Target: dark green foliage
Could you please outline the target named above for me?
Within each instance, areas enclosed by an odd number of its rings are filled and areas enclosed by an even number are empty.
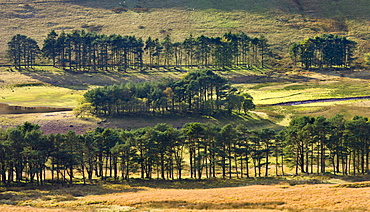
[[[49,59],[52,59],[53,63],[53,66],[57,65],[56,64],[56,59],[58,55],[57,37],[58,37],[57,33],[53,30],[52,30],[44,41],[42,52],[45,57]]]
[[[70,33],[63,32],[58,35],[53,29],[47,36],[43,43],[43,47],[41,51],[34,40],[23,35],[15,35],[8,44],[8,57],[16,67],[25,66],[31,67],[35,62],[36,57],[42,52],[43,57],[52,60],[52,65],[76,71],[101,70],[111,70],[126,71],[128,68],[133,69],[140,69],[156,67],[166,67],[164,68],[187,66],[202,66],[207,67],[211,66],[221,68],[230,67],[235,65],[248,67],[251,66],[264,66],[265,56],[267,52],[267,40],[263,37],[253,39],[242,33],[228,33],[221,37],[212,38],[203,35],[196,38],[190,36],[182,42],[172,42],[171,38],[168,34],[161,43],[158,38],[156,39],[148,38],[145,42],[140,38],[134,36],[108,35],[99,35],[95,33],[75,30]]]
[[[306,39],[297,43],[292,44],[290,49],[290,53],[293,60],[295,64],[299,62],[306,68],[319,67],[317,68],[330,67],[348,67],[353,60],[353,51],[356,45],[356,42],[350,40],[345,37],[330,34],[328,35],[324,34],[324,35]]]
[[[131,83],[101,87],[90,90],[84,94],[85,100],[93,106],[96,114],[101,115],[111,115],[141,113],[186,113],[209,114],[219,113],[226,109],[228,113],[235,109],[247,111],[254,108],[253,100],[248,94],[238,95],[236,89],[230,87],[226,79],[221,77],[213,72],[208,70],[203,70],[199,71],[194,71],[189,73],[180,80],[176,81],[171,79],[164,79],[158,82],[151,82]]]
[[[302,117],[294,118],[286,129],[276,134],[272,129],[264,129],[256,131],[248,131],[244,125],[234,126],[230,124],[222,126],[212,124],[192,123],[187,123],[180,129],[176,129],[167,124],[158,124],[154,127],[149,127],[132,130],[110,129],[99,128],[79,136],[74,131],[69,131],[63,134],[53,134],[43,135],[38,126],[27,122],[20,126],[0,132],[0,174],[1,184],[9,186],[15,183],[19,186],[23,183],[39,184],[52,183],[72,184],[79,170],[84,183],[99,178],[103,180],[107,178],[127,180],[133,175],[138,175],[142,178],[183,179],[185,172],[191,178],[201,179],[218,177],[227,178],[250,176],[250,170],[254,172],[254,177],[267,177],[271,175],[271,168],[275,167],[275,175],[284,175],[284,166],[291,166],[296,168],[296,174],[303,173],[326,173],[328,167],[332,168],[335,174],[352,175],[369,173],[369,133],[370,126],[366,117],[355,117],[347,122],[342,116],[338,115],[330,119],[322,117]],[[46,170],[51,171],[51,179],[46,178]],[[274,165],[271,158],[275,158]]]
[[[32,67],[35,63],[36,59],[40,53],[40,51],[39,46],[38,46],[36,41],[24,35],[16,34],[8,43],[8,45],[7,56],[16,68],[27,67]]]
[[[364,174],[369,173],[369,149],[368,132],[370,128],[367,118],[361,117],[354,117],[354,119],[349,121],[344,120],[342,116],[338,115],[330,119],[322,117],[313,118],[311,117],[301,117],[293,119],[288,127],[283,131],[281,136],[285,138],[289,154],[286,155],[286,159],[293,161],[296,168],[296,173],[302,172],[305,173],[325,173],[329,164],[333,167],[334,173],[351,174],[356,175],[358,172]]]

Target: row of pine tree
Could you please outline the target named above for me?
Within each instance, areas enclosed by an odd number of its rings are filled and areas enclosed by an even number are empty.
[[[36,41],[24,35],[16,34],[8,44],[8,50],[7,54],[12,63],[18,68],[23,67],[31,67],[36,63],[38,56],[42,56],[51,60],[53,65],[60,67],[78,71],[93,70],[105,70],[112,69],[124,71],[128,68],[135,69],[142,69],[146,67],[179,67],[183,66],[224,67],[235,65],[250,66],[264,66],[266,56],[271,52],[268,49],[267,39],[262,36],[258,38],[252,38],[243,33],[227,33],[220,37],[208,37],[203,35],[195,38],[191,35],[182,42],[173,42],[168,34],[162,41],[148,37],[146,41],[141,38],[136,38],[135,36],[107,35],[75,30],[70,33],[63,32],[58,35],[55,31],[51,31],[44,40],[41,50]]]
[[[199,70],[197,71],[192,71],[187,74],[180,80],[175,80],[171,78],[164,78],[159,81],[134,83],[126,83],[94,88],[88,91],[84,94],[85,102],[75,110],[77,114],[86,112],[90,112],[96,115],[103,115],[107,116],[127,114],[169,113],[173,114],[186,113],[204,114],[209,115],[226,112],[227,114],[231,114],[233,110],[243,111],[246,113],[247,111],[255,108],[251,96],[247,93],[241,93],[230,85],[226,79],[209,70]]]
[[[234,66],[253,67],[251,66],[264,67],[268,57],[274,55],[269,48],[268,40],[264,37],[251,37],[243,33],[227,33],[220,37],[209,37],[202,35],[195,38],[191,35],[182,42],[173,42],[168,34],[162,41],[148,37],[146,41],[135,36],[107,35],[75,30],[70,33],[63,32],[59,34],[52,30],[44,41],[41,50],[35,40],[24,35],[16,34],[8,44],[7,56],[17,68],[26,67],[32,67],[41,56],[52,61],[52,65],[77,71],[100,70],[113,70],[124,71],[128,69],[142,69],[155,67],[176,68],[184,66],[190,66],[222,68]],[[308,38],[291,45],[290,50],[291,57],[295,64],[299,63],[306,68],[341,67],[348,67],[354,60],[353,53],[357,43],[342,36],[325,34],[312,38]]]
[[[356,42],[348,39],[343,36],[328,34],[323,35],[314,37],[315,38],[308,38],[296,43],[291,45],[290,52],[294,62],[295,63],[299,62],[303,66],[308,69],[314,67],[320,68],[327,67],[349,67],[354,60],[353,53],[356,46]]]
[[[345,120],[342,116],[338,115],[329,119],[322,117],[299,117],[292,120],[289,126],[278,133],[271,129],[249,130],[243,125],[232,126],[230,123],[224,126],[207,123],[188,123],[178,130],[167,124],[158,124],[154,127],[148,127],[131,130],[98,128],[80,135],[72,131],[61,134],[45,134],[40,130],[40,126],[27,122],[20,126],[0,131],[0,182],[4,185],[20,185],[24,183],[39,184],[54,183],[71,184],[78,179],[85,183],[110,178],[116,180],[128,180],[132,178],[163,179],[167,180],[188,178],[199,179],[220,177],[225,178],[264,177],[275,175],[296,174],[304,173],[309,174],[320,174],[328,172],[345,175],[369,174],[369,139],[370,125],[367,118],[361,117],[355,117],[351,120]]]

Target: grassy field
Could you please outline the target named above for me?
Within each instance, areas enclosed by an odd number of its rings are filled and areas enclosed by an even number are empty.
[[[250,70],[235,69],[220,71],[217,73],[227,78],[242,92],[247,92],[252,95],[257,106],[256,110],[246,115],[236,113],[232,116],[219,116],[215,117],[203,116],[190,117],[186,116],[128,116],[116,118],[108,117],[104,123],[98,124],[102,119],[92,117],[76,118],[72,112],[62,112],[51,114],[0,114],[0,123],[5,127],[21,124],[25,121],[31,121],[44,127],[45,132],[64,132],[71,129],[69,125],[75,125],[73,129],[81,133],[98,126],[130,129],[156,125],[163,122],[171,124],[175,127],[180,127],[189,122],[210,122],[223,125],[229,123],[238,124],[243,123],[250,129],[272,128],[278,130],[287,125],[292,117],[302,115],[331,117],[337,114],[341,114],[350,119],[356,115],[369,117],[370,113],[368,109],[370,105],[370,100],[358,100],[334,102],[324,102],[290,106],[265,106],[274,103],[315,99],[364,96],[370,95],[369,86],[370,73],[366,71],[347,71],[341,72],[333,71],[319,72],[296,71],[281,73],[269,73],[264,70]],[[157,80],[164,76],[169,77],[179,78],[186,73],[169,70],[153,70],[147,73],[132,71],[126,73],[110,72],[82,73],[71,73],[57,69],[43,69],[39,67],[34,70],[22,71],[15,71],[8,68],[2,68],[0,72],[0,103],[22,106],[41,106],[71,108],[77,106],[85,91],[91,88],[108,84],[132,81]],[[60,131],[55,131],[59,127]]]
[[[171,181],[166,182],[155,180],[149,181],[137,180],[121,183],[107,183],[100,185],[78,185],[71,187],[51,186],[7,189],[1,188],[0,211],[188,211],[234,211],[238,212],[247,211],[370,211],[369,195],[370,191],[368,179],[361,177],[351,180],[344,178],[324,177],[288,177],[259,179],[211,180],[193,180]]]
[[[370,94],[369,89],[369,81],[366,75],[367,71],[361,72],[352,71],[347,74],[339,72],[327,71],[323,71],[321,72],[296,72],[287,73],[285,74],[292,77],[285,80],[281,79],[281,82],[263,83],[259,83],[255,85],[247,84],[241,84],[237,86],[240,90],[246,89],[253,97],[257,104],[273,104],[281,102],[298,101],[303,100],[314,99],[335,98],[348,97],[365,96]]]

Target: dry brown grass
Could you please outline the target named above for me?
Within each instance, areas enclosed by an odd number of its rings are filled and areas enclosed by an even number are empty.
[[[38,80],[26,75],[19,72],[7,71],[3,71],[4,69],[2,70],[0,70],[0,88],[9,87],[9,86],[11,87],[17,84],[24,83],[35,83],[42,82]],[[5,69],[7,70],[9,70],[10,69]]]
[[[115,197],[115,204],[126,205],[135,205],[144,202],[148,202],[185,201],[189,204],[209,204],[215,207],[225,204],[231,204],[249,203],[255,209],[300,210],[346,210],[348,211],[361,210],[365,211],[370,209],[369,193],[370,189],[365,188],[361,190],[357,189],[347,189],[331,188],[330,185],[306,185],[289,187],[271,186],[260,186],[255,186],[232,188],[209,189],[203,190],[163,190],[145,191],[132,194],[126,194]],[[98,198],[101,200],[113,198],[109,195]]]
[[[209,188],[185,189],[156,188],[155,184],[160,186],[161,182],[153,182],[147,186],[124,184],[108,184],[101,186],[79,186],[67,188],[62,187],[31,191],[24,190],[4,191],[0,194],[5,195],[10,193],[7,205],[0,206],[0,211],[67,211],[71,210],[80,211],[97,211],[101,210],[110,211],[198,211],[206,210],[211,211],[313,211],[370,211],[370,188],[366,186],[349,186],[353,185],[369,185],[369,182],[353,183],[349,184],[348,181],[329,179],[326,184],[292,184],[285,180],[267,185],[255,185],[221,188]],[[343,182],[340,184],[332,184],[328,182]],[[18,204],[15,207],[9,204]]]

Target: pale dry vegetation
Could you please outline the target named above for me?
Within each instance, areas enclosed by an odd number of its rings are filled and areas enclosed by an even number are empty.
[[[103,185],[93,185],[87,186],[77,185],[73,187],[46,187],[35,189],[16,189],[9,191],[2,190],[0,194],[2,198],[0,209],[4,211],[92,211],[212,211],[321,211],[370,211],[370,190],[368,181],[355,183],[341,179],[326,177],[318,178],[296,177],[294,178],[284,178],[253,180],[254,179],[234,180],[229,183],[221,180],[199,181],[175,181],[171,182],[155,181],[133,181],[120,184],[107,183]],[[236,187],[224,187],[230,185]]]

